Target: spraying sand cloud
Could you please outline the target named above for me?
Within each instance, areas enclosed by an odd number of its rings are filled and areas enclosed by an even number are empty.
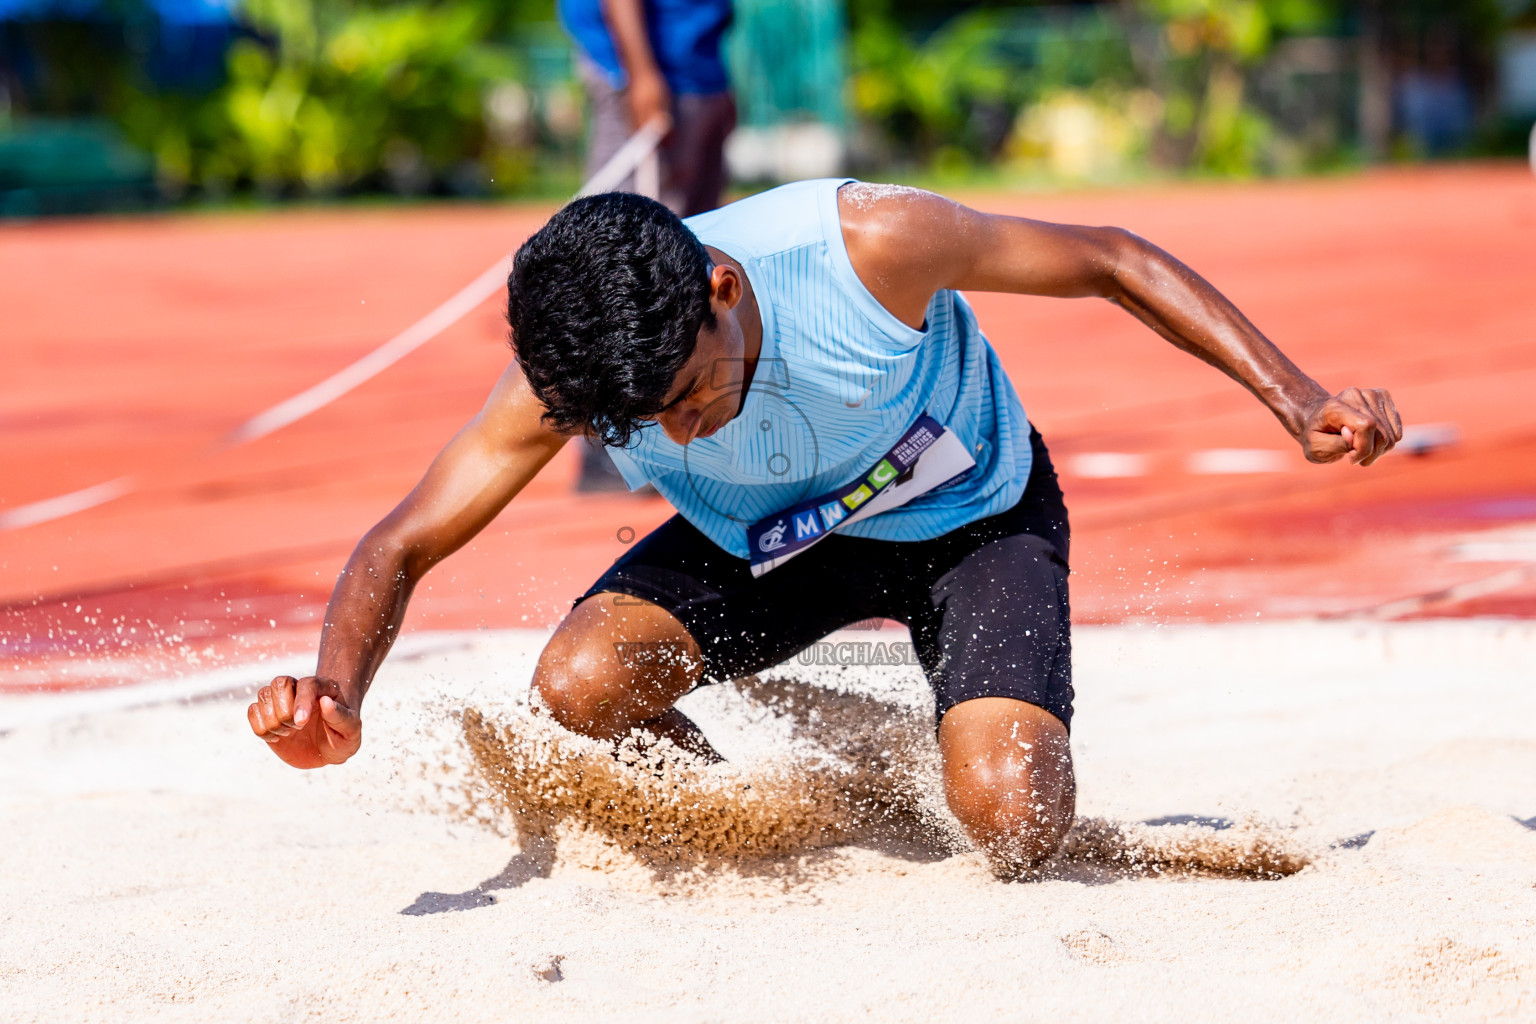
[[[711,869],[734,871],[836,844],[921,847],[937,857],[972,848],[942,803],[939,756],[929,713],[854,692],[839,692],[788,678],[742,680],[736,685],[741,728],[763,728],[767,715],[791,738],[769,756],[711,765],[638,731],[615,748],[566,731],[531,701],[489,714],[473,707],[463,711],[464,736],[480,773],[504,809],[514,817],[523,843],[548,846],[553,860],[611,869],[616,857],[670,878]],[[1068,877],[1094,871],[1132,874],[1186,872],[1275,879],[1296,873],[1312,861],[1314,854],[1286,830],[1256,822],[1123,823],[1081,818],[1070,831],[1058,856],[1030,877]]]

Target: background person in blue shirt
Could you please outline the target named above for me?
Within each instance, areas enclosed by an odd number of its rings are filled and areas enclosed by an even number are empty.
[[[587,162],[588,174],[600,167],[639,126],[661,116],[672,128],[661,148],[660,200],[681,217],[716,208],[724,182],[723,146],[735,126],[736,114],[722,52],[722,38],[732,19],[731,0],[559,0],[559,16],[580,51],[578,64],[591,101]]]
[[[659,152],[659,201],[680,216],[689,216],[718,207],[725,179],[724,143],[736,123],[736,110],[722,53],[722,38],[732,19],[732,0],[560,0],[558,14],[579,50],[578,65],[590,101],[586,173],[590,178],[638,127],[661,117],[672,127]],[[623,491],[625,484],[600,446],[587,444],[578,489],[585,491]],[[617,190],[635,191],[635,178],[632,174]]]

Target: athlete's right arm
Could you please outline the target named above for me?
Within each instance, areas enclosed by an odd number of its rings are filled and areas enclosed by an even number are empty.
[[[299,679],[281,675],[262,688],[247,713],[252,729],[284,761],[300,769],[339,763],[353,755],[361,744],[360,705],[374,675],[394,641],[415,584],[431,567],[475,537],[558,452],[567,438],[542,424],[543,409],[515,362],[506,370],[479,414],[447,444],[409,495],[359,542],[338,579],[326,613],[316,675]]]

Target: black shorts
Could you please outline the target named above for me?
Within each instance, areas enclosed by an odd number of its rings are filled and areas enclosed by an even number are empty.
[[[1038,705],[1069,726],[1072,710],[1068,584],[1069,531],[1067,513],[1057,478],[1039,433],[1031,431],[1034,465],[1025,493],[1014,507],[927,541],[891,542],[835,534],[760,578],[752,577],[748,561],[725,552],[678,514],[633,546],[579,600],[609,591],[652,602],[676,616],[702,650],[707,678],[724,680],[757,673],[795,656],[838,628],[870,618],[891,618],[910,627],[913,653],[935,692],[938,718],[959,702],[981,697],[1007,697]],[[857,644],[830,651],[838,662],[861,660]],[[883,640],[882,658],[889,657],[891,643]]]

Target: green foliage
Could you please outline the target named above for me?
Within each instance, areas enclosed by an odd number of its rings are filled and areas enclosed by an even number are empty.
[[[375,5],[354,0],[248,0],[243,15],[255,34],[237,41],[228,51],[226,80],[209,94],[189,96],[152,89],[142,81],[121,91],[117,113],[131,138],[155,155],[161,185],[173,192],[193,186],[215,194],[250,185],[265,194],[322,193],[381,186],[405,193],[447,187],[459,191],[513,191],[527,183],[536,162],[526,150],[539,133],[532,109],[521,124],[499,125],[486,106],[498,88],[528,88],[531,76],[526,50],[506,41],[523,9],[502,4],[406,2]]]
[[[889,19],[874,15],[855,22],[851,38],[850,103],[857,117],[875,126],[910,159],[938,154],[950,164],[992,160],[1004,145],[1016,114],[1024,107],[1065,88],[1113,88],[1132,79],[1131,64],[1124,40],[1110,19],[1095,11],[1029,19],[984,8],[957,16],[917,43]]]
[[[1202,51],[1224,54],[1234,59],[1249,62],[1262,58],[1268,51],[1277,31],[1303,32],[1314,31],[1328,25],[1332,13],[1322,0],[1134,0],[1133,5],[1141,15],[1162,26],[1176,56],[1189,56]]]
[[[1242,177],[1276,170],[1328,165],[1339,159],[1354,82],[1348,61],[1340,59],[1328,83],[1320,84],[1315,67],[1292,73],[1276,62],[1277,45],[1292,37],[1355,35],[1366,12],[1365,0],[1111,0],[1092,6],[985,5],[945,19],[952,8],[920,0],[852,0],[850,107],[878,140],[869,150],[877,163],[894,157],[944,170],[1010,161],[1071,177],[1149,169]],[[1488,58],[1500,32],[1517,14],[1518,0],[1373,0],[1393,40],[1411,40],[1432,32],[1450,35]],[[1306,78],[1286,96],[1305,94],[1310,107],[1280,106],[1272,77],[1267,101],[1258,90],[1272,71]],[[924,36],[904,30],[927,19],[938,25]]]
[[[185,92],[154,85],[137,63],[154,21],[144,0],[112,0],[124,20],[115,42],[96,22],[20,27],[51,75],[16,115],[108,115],[153,162],[162,191],[219,194],[249,189],[271,196],[388,189],[396,191],[514,192],[549,187],[551,172],[573,178],[580,118],[565,42],[553,22],[552,0],[245,0],[240,15],[250,31],[228,50],[222,81]],[[1118,0],[1056,7],[996,0],[957,7],[937,0],[848,0],[846,98],[863,159],[872,165],[921,164],[945,174],[998,166],[1062,177],[1111,176],[1145,169],[1241,176],[1347,158],[1340,129],[1313,133],[1292,108],[1266,103],[1258,90],[1287,36],[1356,34],[1366,0]],[[775,0],[743,1],[734,50],[758,40],[757,70],[738,81],[745,124],[791,115],[840,120],[822,95],[839,82],[836,67],[786,74],[837,29],[831,0],[796,0],[801,19],[762,19]],[[1372,0],[1393,53],[1412,52],[1425,38],[1452,36],[1486,72],[1500,32],[1511,24],[1536,25],[1536,0]],[[768,22],[802,27],[765,39]],[[797,92],[785,83],[805,79],[818,87]]]
[[[1245,71],[1267,57],[1278,34],[1315,32],[1328,26],[1334,13],[1320,0],[1123,0],[1121,7],[1131,27],[1129,37],[1149,86],[1162,100],[1165,114],[1154,127],[1149,150],[1154,163],[1166,168],[1188,168],[1225,176],[1247,177],[1261,170],[1274,138],[1273,125],[1248,101]]]
[[[995,56],[996,20],[985,12],[960,16],[947,24],[921,46],[912,45],[892,24],[877,23],[860,32],[853,41],[854,72],[853,87],[857,108],[863,115],[877,119],[908,116],[923,129],[941,137],[954,137],[963,129],[966,110],[977,103],[1000,102],[1010,95],[1009,72]]]

